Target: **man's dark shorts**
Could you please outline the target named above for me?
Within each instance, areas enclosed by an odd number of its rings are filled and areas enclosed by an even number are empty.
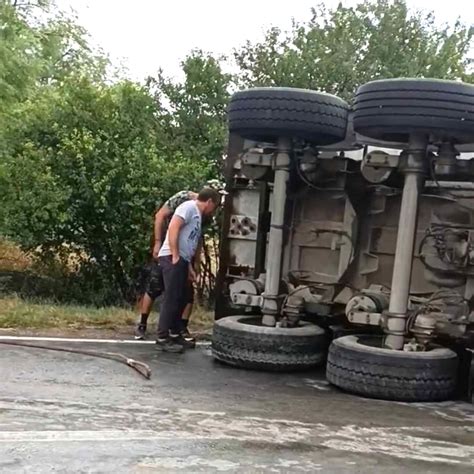
[[[146,293],[151,297],[149,298],[155,299],[160,296],[163,291],[164,285],[163,279],[162,270],[157,260],[153,259],[149,267],[149,276],[146,288]]]
[[[161,265],[160,267],[158,260],[153,259],[149,267],[149,276],[146,288],[146,293],[154,300],[159,297],[162,293],[164,288],[164,284]],[[194,288],[192,283],[188,283],[186,291],[186,303],[191,305],[194,301]]]

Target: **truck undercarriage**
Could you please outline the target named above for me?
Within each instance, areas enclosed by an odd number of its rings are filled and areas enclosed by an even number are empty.
[[[229,109],[230,142],[227,163],[227,186],[229,193],[225,206],[217,295],[216,318],[213,339],[213,355],[217,360],[241,367],[269,370],[301,370],[326,362],[328,381],[343,389],[371,397],[410,401],[441,400],[452,397],[461,379],[468,381],[469,360],[474,344],[474,160],[460,159],[459,152],[474,140],[474,86],[439,80],[399,79],[370,82],[357,90],[352,108],[337,97],[305,90],[282,88],[251,89],[234,94]],[[376,142],[382,149],[372,149]]]

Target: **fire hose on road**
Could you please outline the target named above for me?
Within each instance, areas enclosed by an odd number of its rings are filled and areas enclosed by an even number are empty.
[[[62,352],[66,352],[80,354],[88,356],[111,360],[113,360],[124,364],[130,367],[140,374],[143,378],[150,379],[151,377],[151,369],[147,364],[130,358],[120,353],[106,352],[93,351],[60,347],[54,347],[36,344],[31,344],[15,341],[0,341],[0,344],[14,346],[48,350]]]

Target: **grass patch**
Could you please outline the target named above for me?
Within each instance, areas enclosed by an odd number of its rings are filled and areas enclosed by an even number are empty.
[[[46,301],[30,301],[14,296],[0,297],[0,328],[7,329],[101,329],[117,330],[133,326],[137,320],[137,311],[119,307],[109,307],[101,308],[73,305],[62,305]],[[209,330],[213,323],[213,313],[200,307],[195,307],[191,318],[190,331],[203,332]],[[156,321],[156,311],[154,311],[149,322],[150,329],[155,327]]]
[[[32,302],[16,297],[5,297],[0,299],[0,328],[19,328],[38,329],[49,328],[82,329],[91,328],[116,329],[134,324],[136,320],[136,313],[130,310],[116,307],[98,308],[83,306],[53,304],[49,302]]]
[[[35,263],[31,256],[25,253],[15,244],[0,237],[0,290],[4,296],[0,296],[0,329],[26,329],[30,330],[54,329],[75,330],[94,329],[121,330],[131,334],[138,318],[138,308],[110,307],[97,308],[93,306],[62,304],[46,299],[56,294],[53,285],[63,283],[55,276],[45,272],[45,267]],[[214,319],[214,312],[195,304],[189,326],[190,332],[207,333],[212,327]],[[157,313],[156,305],[148,322],[149,331],[156,329]],[[27,280],[31,286],[33,295],[39,295],[45,293],[44,297],[34,296],[30,299],[30,291],[25,291]],[[17,272],[19,277],[15,281],[16,275],[2,276],[1,272]],[[28,279],[22,278],[24,274],[28,274]],[[10,288],[9,281],[14,281]],[[43,277],[46,282],[44,287]],[[21,294],[25,297],[17,296]]]
[[[195,305],[191,317],[189,327],[191,332],[204,332],[209,330],[212,328],[214,321],[214,312],[206,309],[202,307]]]

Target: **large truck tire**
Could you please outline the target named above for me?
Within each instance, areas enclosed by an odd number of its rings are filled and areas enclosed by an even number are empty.
[[[411,133],[420,133],[430,135],[433,142],[442,141],[453,141],[460,144],[474,143],[474,85],[451,81],[431,79],[389,79],[373,81],[359,87],[354,97],[354,128],[357,133],[374,139],[392,142],[407,143]]]
[[[448,399],[452,396],[456,388],[458,361],[456,353],[449,349],[440,347],[424,352],[409,352],[393,350],[382,347],[382,336],[350,335],[333,340],[329,349],[327,363],[327,378],[330,383],[349,392],[372,398],[410,402],[433,401],[440,401]]]
[[[228,110],[229,130],[251,140],[271,142],[280,137],[295,138],[303,139],[317,145],[327,145],[336,143],[345,139],[349,112],[349,105],[343,100],[335,96],[304,89],[286,88],[255,88],[238,92],[232,96]]]
[[[261,317],[240,315],[227,317],[217,320],[214,325],[212,341],[212,354],[218,361],[238,367],[258,370],[279,371],[290,371],[310,369],[324,361],[328,344],[326,335],[323,329],[311,323],[303,322],[296,328],[284,328],[260,326]]]

